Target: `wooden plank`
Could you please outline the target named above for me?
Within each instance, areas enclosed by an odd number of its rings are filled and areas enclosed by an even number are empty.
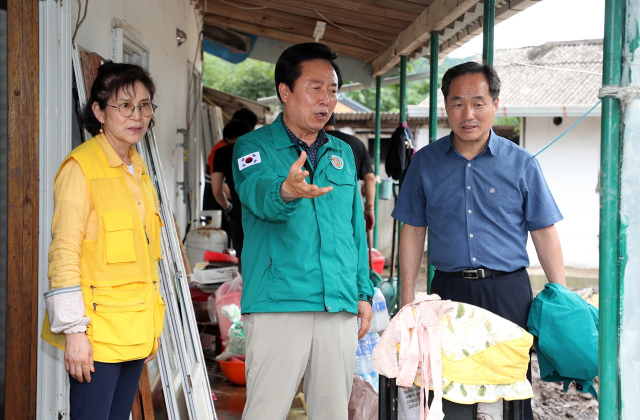
[[[324,13],[332,11],[338,13],[346,14],[346,16],[357,16],[357,14],[372,15],[383,17],[389,19],[394,19],[406,22],[412,22],[420,12],[409,12],[396,8],[386,7],[370,2],[359,2],[348,0],[324,0],[321,2],[310,2],[306,0],[286,0],[287,3],[297,8],[315,9]]]
[[[139,386],[139,391],[142,410],[144,420],[155,420],[154,412],[153,410],[152,391],[148,372],[147,365],[145,365],[140,379]]]
[[[80,57],[87,100],[91,97],[90,93],[93,82],[98,73],[98,69],[102,62],[106,61],[106,59],[96,53],[92,52],[80,51]]]
[[[370,13],[361,12],[357,14],[348,12],[339,8],[333,7],[327,7],[317,3],[301,3],[301,5],[295,5],[285,0],[245,0],[242,2],[248,6],[245,7],[266,7],[269,9],[291,14],[294,16],[305,16],[319,20],[324,20],[316,11],[320,12],[325,18],[338,25],[348,24],[351,22],[368,22],[368,27],[380,27],[385,26],[389,28],[395,28],[402,31],[407,25],[407,21],[387,17],[374,14],[372,9],[367,11]],[[209,8],[216,7],[221,3],[215,0],[209,0]],[[235,3],[239,8],[241,3]]]
[[[372,62],[373,77],[383,74],[397,64],[400,60],[400,56],[405,55],[409,55],[417,48],[424,44],[430,37],[430,32],[445,29],[448,24],[454,21],[471,7],[479,1],[477,0],[437,0],[428,8],[405,30],[399,35],[394,48],[390,48]]]
[[[299,24],[294,22],[276,18],[259,16],[241,16],[236,13],[231,13],[216,11],[208,14],[205,20],[205,24],[218,26],[223,19],[228,19],[231,21],[239,21],[253,24],[255,27],[262,26],[281,31],[294,33],[308,36],[312,41],[315,26],[315,22],[312,24]],[[344,32],[339,29],[328,25],[322,38],[322,42],[333,42],[345,44],[348,38],[348,45],[370,51],[372,55],[376,50],[384,48],[385,44],[390,45],[390,41],[379,40],[380,43],[376,43],[349,33]]]
[[[306,36],[291,32],[277,30],[237,20],[220,17],[216,19],[215,24],[221,27],[254,34],[284,42],[293,43],[313,42],[312,36]],[[323,40],[325,44],[334,49],[338,54],[365,60],[371,57],[373,51],[350,46],[350,45]]]
[[[40,321],[38,315],[39,177],[39,34],[38,1],[7,0],[8,63],[8,209],[7,246],[7,286],[6,355],[5,419],[36,419],[37,368],[37,352]]]
[[[426,4],[422,4],[414,2],[403,0],[350,0],[349,3],[357,3],[364,4],[370,7],[374,5],[377,7],[383,7],[405,12],[417,14],[421,13],[427,6]]]
[[[304,28],[304,30],[313,32],[317,21],[321,18],[317,14],[313,17],[285,13],[275,10],[270,9],[254,10],[252,11],[242,10],[224,3],[218,3],[221,5],[209,10],[205,18],[214,15],[237,19],[276,28],[283,26]],[[383,26],[372,28],[370,21],[355,19],[349,19],[348,23],[340,24],[343,29],[339,29],[328,23],[325,33],[330,32],[334,32],[343,37],[356,37],[350,31],[355,32],[362,36],[372,38],[388,44],[395,40],[400,32],[400,30]],[[236,5],[242,4],[238,1]]]
[[[141,404],[141,398],[139,390],[139,388],[136,392],[133,403],[131,411],[131,416],[132,420],[144,420]]]

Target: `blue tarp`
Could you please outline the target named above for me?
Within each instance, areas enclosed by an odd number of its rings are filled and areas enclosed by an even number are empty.
[[[205,37],[203,47],[205,52],[213,55],[223,59],[231,63],[236,64],[243,62],[248,57],[250,53],[234,53],[227,47],[206,38]],[[252,50],[255,44],[257,37],[256,35],[244,34],[250,38],[250,51]]]

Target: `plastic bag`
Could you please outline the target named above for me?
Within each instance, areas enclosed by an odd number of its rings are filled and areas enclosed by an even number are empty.
[[[352,391],[348,406],[348,420],[378,420],[378,395],[370,384],[358,375],[354,375]]]
[[[415,385],[411,388],[398,387],[398,420],[420,420],[420,387]]]
[[[241,319],[240,309],[235,303],[222,307],[222,315],[231,321],[232,323],[227,332],[229,338],[228,343],[225,349],[216,359],[225,361],[229,360],[233,357],[244,359],[246,351],[246,338]]]
[[[223,345],[227,347],[229,338],[228,333],[230,327],[233,322],[229,318],[222,315],[222,308],[227,305],[234,304],[241,310],[242,278],[239,274],[231,280],[221,285],[215,293],[217,317]]]
[[[218,319],[216,311],[216,302],[214,294],[210,294],[207,301],[207,308],[209,316],[210,322],[214,324],[217,323]]]

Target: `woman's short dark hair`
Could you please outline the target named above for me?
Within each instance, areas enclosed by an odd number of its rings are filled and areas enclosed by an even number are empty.
[[[249,133],[252,129],[249,124],[245,121],[240,120],[236,119],[232,119],[224,126],[223,131],[223,137],[228,140],[234,140],[245,134]]]
[[[148,72],[143,68],[137,65],[121,63],[115,63],[111,61],[107,61],[98,68],[98,74],[92,85],[90,96],[82,111],[81,119],[84,126],[93,136],[97,135],[101,128],[101,124],[95,116],[91,106],[94,102],[98,103],[100,109],[105,110],[109,99],[117,94],[119,90],[134,89],[136,82],[142,83],[148,91],[151,101],[153,101],[155,90],[155,85]],[[154,123],[153,115],[150,120],[148,128],[153,127]]]
[[[494,101],[499,97],[501,82],[499,76],[492,66],[480,64],[475,62],[466,62],[450,68],[445,73],[442,80],[442,85],[441,89],[445,100],[447,99],[452,81],[458,77],[467,74],[483,74],[485,77],[489,86],[489,91]]]
[[[284,83],[292,92],[297,79],[301,76],[301,64],[306,61],[317,59],[323,59],[329,62],[336,73],[338,80],[338,88],[342,87],[342,75],[340,69],[334,61],[338,56],[331,48],[326,45],[319,43],[303,43],[294,45],[286,49],[281,55],[276,63],[275,72],[275,84],[278,97],[281,101],[279,90],[278,90],[280,83]]]

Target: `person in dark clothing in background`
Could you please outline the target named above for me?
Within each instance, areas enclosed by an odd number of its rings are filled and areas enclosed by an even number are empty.
[[[229,144],[218,149],[215,154],[213,164],[213,170],[211,176],[211,186],[214,198],[223,211],[224,217],[228,224],[228,229],[225,229],[232,240],[232,244],[238,258],[241,256],[243,240],[242,219],[241,207],[238,196],[235,190],[232,172],[232,157],[235,141],[241,136],[251,131],[250,125],[243,121],[237,120],[231,120],[225,127],[225,138]],[[224,189],[225,182],[228,187],[228,193]]]
[[[358,138],[352,135],[336,130],[335,125],[335,118],[333,113],[324,128],[327,134],[331,135],[338,138],[348,144],[351,148],[353,152],[355,160],[357,173],[359,179],[364,181],[364,187],[365,205],[364,214],[366,225],[366,230],[370,231],[375,224],[375,216],[374,211],[376,179],[372,167],[370,158],[367,150],[362,141]]]
[[[232,120],[238,120],[246,122],[250,127],[251,131],[253,131],[258,122],[258,116],[252,111],[246,108],[241,108],[232,115]]]
[[[226,135],[223,128],[223,138],[213,146],[207,159],[207,164],[205,170],[205,186],[203,196],[203,210],[222,210],[222,209],[215,199],[211,187],[211,176],[213,169],[213,163],[215,154],[218,149],[227,145],[230,144],[227,135],[232,135],[228,133]],[[258,122],[258,116],[252,111],[245,108],[241,108],[232,115],[231,121],[245,121],[249,126],[251,131],[253,130]]]
[[[215,199],[215,193],[212,188],[211,179],[214,163],[214,158],[218,150],[235,142],[240,136],[252,130],[250,124],[242,120],[231,119],[223,128],[223,138],[214,145],[209,155],[205,175],[205,186],[203,196],[203,210],[222,210],[225,217],[222,218],[221,225],[222,230],[228,233],[227,247],[231,246],[232,231],[233,229],[230,223],[230,217],[225,212],[226,207],[222,207],[218,200]],[[221,186],[225,191],[226,195],[230,196],[229,188],[224,182]],[[241,114],[240,117],[246,117],[246,115]],[[234,115],[238,114],[238,110]],[[250,110],[249,112],[255,116]]]

